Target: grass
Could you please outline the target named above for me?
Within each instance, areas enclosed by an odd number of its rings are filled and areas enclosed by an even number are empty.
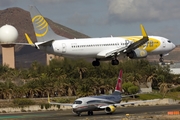
[[[174,99],[175,100],[180,100],[180,92],[170,92],[168,93],[167,93],[165,97]]]
[[[159,93],[150,93],[148,94],[141,94],[137,95],[139,96],[139,99],[144,100],[157,99],[162,99],[163,97],[163,95]]]
[[[141,94],[137,95],[140,96],[138,98],[142,100],[156,99],[163,99],[163,94],[159,93],[151,93],[147,94]],[[164,98],[169,98],[177,100],[180,100],[180,92],[168,92],[165,96]]]

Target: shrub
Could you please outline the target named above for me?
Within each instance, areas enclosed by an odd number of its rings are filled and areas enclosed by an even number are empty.
[[[57,105],[57,108],[60,109],[60,105]]]
[[[170,90],[172,92],[180,92],[180,86],[179,86],[175,88]]]
[[[128,88],[128,93],[132,94],[136,94],[139,90],[140,89],[136,86],[132,86]]]
[[[46,105],[45,103],[45,108],[46,110],[52,106],[48,103]]]
[[[22,109],[21,108],[21,112],[28,112],[26,110]]]
[[[131,88],[129,87],[134,86],[133,83],[129,82],[126,82],[122,84],[122,87],[125,93],[129,93],[128,90],[128,88]]]
[[[42,110],[44,107],[44,105],[43,104],[40,105],[41,107]]]
[[[72,101],[68,98],[57,98],[53,100],[57,101],[55,102],[62,103],[70,103]]]
[[[35,102],[29,99],[23,98],[21,99],[15,99],[13,100],[13,104],[19,106],[25,106],[34,105],[35,103]]]
[[[177,90],[175,91],[180,92],[180,86],[175,89]]]

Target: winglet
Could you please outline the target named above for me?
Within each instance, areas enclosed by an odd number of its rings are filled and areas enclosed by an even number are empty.
[[[144,37],[148,37],[148,36],[145,29],[144,28],[144,27],[141,23],[140,26],[143,38]]]
[[[27,41],[30,45],[34,45],[32,41],[26,32],[25,35]]]
[[[48,103],[50,103],[49,92],[48,94]]]

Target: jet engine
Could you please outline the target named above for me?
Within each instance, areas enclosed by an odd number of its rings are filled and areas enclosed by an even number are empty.
[[[140,48],[136,49],[128,53],[127,54],[128,57],[132,59],[140,58],[144,58],[147,57],[147,51],[143,49],[138,49]]]
[[[111,113],[115,112],[116,108],[115,106],[111,105],[109,105],[109,106],[105,108],[105,112],[107,113]]]

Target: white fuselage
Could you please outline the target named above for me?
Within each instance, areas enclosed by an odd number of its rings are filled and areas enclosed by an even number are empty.
[[[52,42],[52,45],[44,46],[39,46],[39,49],[45,50],[47,53],[54,54],[59,56],[72,57],[82,57],[93,58],[97,58],[99,57],[98,54],[103,51],[105,52],[109,50],[112,50],[120,48],[129,46],[133,41],[125,39],[126,38],[120,37],[108,37],[106,38],[94,38],[76,39],[57,40],[56,40]],[[147,53],[150,55],[151,54],[164,54],[168,53],[175,48],[175,45],[167,39],[163,37],[155,36],[149,36],[149,43],[144,44],[144,48],[142,49],[147,49]],[[151,40],[151,39],[156,40],[156,42],[152,41]],[[34,43],[38,46],[39,43]],[[104,56],[99,56],[102,57]]]

